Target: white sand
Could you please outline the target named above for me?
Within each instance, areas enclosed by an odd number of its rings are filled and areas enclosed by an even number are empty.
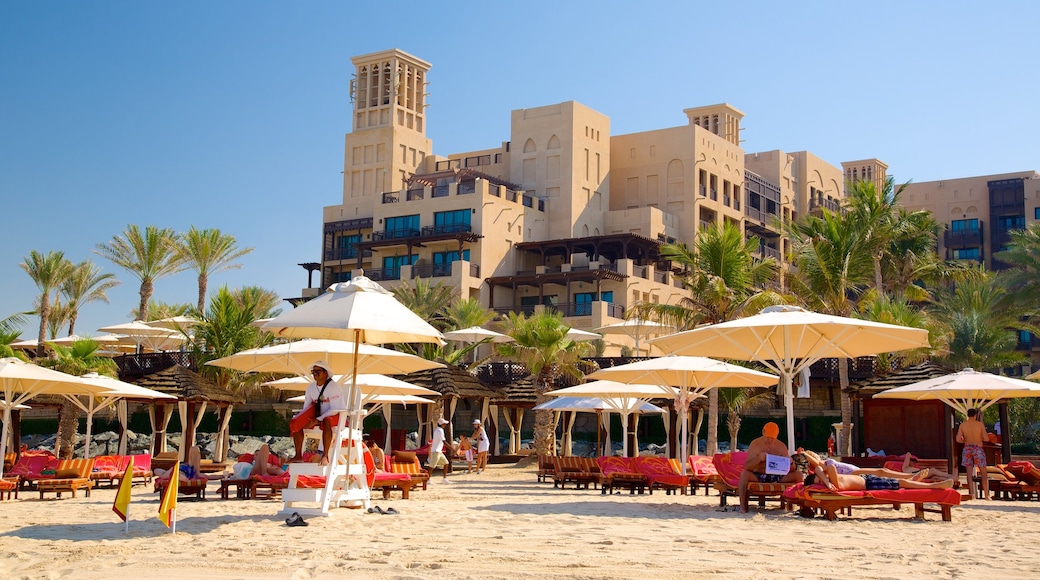
[[[411,500],[376,498],[372,504],[401,511],[396,517],[338,508],[331,518],[308,518],[309,527],[286,527],[278,500],[220,500],[216,483],[210,485],[207,502],[179,501],[177,533],[173,535],[155,518],[159,497],[147,487],[134,487],[129,536],[111,508],[115,490],[95,490],[90,497],[38,500],[38,493],[24,493],[20,499],[0,502],[0,579],[77,578],[399,578],[894,578],[1035,578],[1040,572],[1040,502],[966,502],[953,510],[953,522],[943,522],[938,514],[926,513],[926,521],[914,521],[912,505],[897,511],[880,507],[861,508],[835,522],[801,518],[772,506],[747,515],[718,511],[718,496],[644,495],[602,495],[596,490],[560,490],[536,481],[533,468],[493,466],[482,475],[456,475],[452,484],[433,483],[427,491],[413,491]]]

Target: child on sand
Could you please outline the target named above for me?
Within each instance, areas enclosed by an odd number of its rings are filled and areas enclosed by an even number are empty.
[[[455,450],[457,454],[464,455],[467,463],[467,473],[472,473],[474,469],[474,452],[471,441],[468,437],[462,436]]]

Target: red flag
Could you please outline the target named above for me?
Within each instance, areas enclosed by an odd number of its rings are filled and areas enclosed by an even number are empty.
[[[127,522],[129,505],[131,496],[132,478],[132,472],[133,464],[129,462],[123,475],[112,507],[113,511],[125,522]]]

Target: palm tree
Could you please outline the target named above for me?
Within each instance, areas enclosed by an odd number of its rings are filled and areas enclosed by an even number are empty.
[[[714,225],[699,232],[694,250],[683,244],[664,244],[660,251],[661,258],[669,260],[686,271],[683,282],[690,292],[690,296],[673,305],[661,304],[643,304],[636,308],[639,315],[650,314],[647,318],[658,319],[673,325],[679,330],[687,330],[699,324],[713,324],[735,319],[746,309],[753,310],[763,305],[782,302],[782,298],[777,294],[759,290],[776,277],[778,269],[776,261],[769,258],[758,260],[752,256],[759,248],[760,240],[753,236],[745,239],[738,226],[727,222],[721,227]],[[708,392],[708,429],[707,452],[710,456],[718,450],[718,432],[719,396],[715,388]]]
[[[1040,332],[1037,323],[1027,318],[1037,310],[1021,300],[1019,295],[1008,290],[1007,276],[1000,273],[990,273],[979,267],[972,276],[950,287],[938,289],[930,308],[932,316],[947,327],[950,333],[949,352],[941,361],[952,368],[969,368],[994,371],[1011,366],[1016,366],[1028,360],[1027,355],[1015,350],[1018,343],[1018,331]]]
[[[995,258],[1012,266],[1007,275],[1009,288],[1024,301],[1035,306],[1040,306],[1040,221],[1032,224],[1022,230],[1010,230],[1009,234],[1011,239],[1006,250],[995,255]]]
[[[147,320],[149,302],[154,290],[154,282],[163,277],[179,272],[183,267],[183,261],[177,250],[178,236],[171,228],[160,228],[150,225],[142,232],[136,224],[129,224],[121,236],[115,236],[108,244],[97,244],[94,252],[108,259],[140,280],[140,301],[138,311],[141,320]]]
[[[199,321],[195,326],[190,350],[195,363],[202,373],[210,377],[221,386],[237,389],[258,384],[260,380],[249,380],[236,371],[205,365],[207,361],[231,355],[243,350],[265,346],[272,343],[274,338],[269,332],[263,331],[253,324],[257,319],[275,317],[279,312],[274,308],[278,297],[272,292],[256,287],[247,287],[230,292],[225,285],[212,297],[208,310],[199,316]]]
[[[739,429],[742,421],[740,414],[746,411],[770,405],[776,396],[768,389],[743,387],[745,388],[726,388],[712,389],[718,391],[719,406],[727,413],[727,426],[730,437],[730,451],[737,451]]]
[[[149,302],[147,317],[141,317],[137,308],[131,309],[131,315],[134,320],[152,321],[180,316],[187,316],[195,314],[197,311],[194,306],[188,303],[169,303],[159,300],[153,300]]]
[[[20,327],[28,322],[26,317],[33,312],[25,312],[10,315],[0,320],[0,358],[13,357],[25,360],[25,356],[11,348],[10,344],[18,340],[20,333]]]
[[[100,268],[88,259],[74,266],[71,274],[61,286],[60,290],[65,299],[68,309],[69,335],[74,334],[75,325],[78,317],[80,307],[91,302],[100,301],[108,303],[107,291],[120,284],[112,273],[102,273]]]
[[[512,312],[508,314],[507,333],[516,341],[498,345],[498,350],[501,355],[524,363],[529,371],[535,378],[534,383],[538,404],[545,402],[548,398],[545,394],[557,380],[565,376],[580,379],[583,375],[581,368],[581,358],[592,347],[586,343],[571,340],[565,337],[570,328],[562,322],[562,316],[554,310],[543,310],[528,316]],[[554,455],[553,440],[550,411],[536,411],[533,444],[538,455]]]
[[[198,293],[197,310],[202,313],[206,306],[206,297],[209,275],[226,270],[242,268],[235,260],[252,252],[254,248],[238,248],[234,236],[224,234],[218,229],[198,229],[193,226],[181,237],[177,246],[178,259],[198,274]]]
[[[490,322],[496,318],[496,314],[483,305],[478,299],[470,297],[465,299],[461,298],[456,298],[445,310],[445,314],[450,326],[454,329],[467,328],[477,326],[482,326]]]
[[[60,333],[63,326],[69,322],[71,314],[71,310],[69,306],[61,302],[60,299],[56,299],[51,306],[51,310],[48,319],[48,337],[51,339],[57,338]]]
[[[70,275],[73,269],[72,263],[59,251],[51,251],[46,254],[41,254],[33,249],[29,255],[20,265],[32,279],[40,291],[38,312],[40,320],[37,349],[37,357],[43,357],[45,347],[44,342],[51,312],[51,294],[56,292]]]
[[[844,214],[824,210],[822,216],[808,216],[803,222],[786,224],[793,246],[793,261],[800,275],[789,277],[791,287],[812,309],[839,316],[850,316],[855,310],[855,298],[861,295],[873,280],[876,254],[868,233],[852,213]],[[845,455],[851,455],[851,436],[852,408],[847,359],[838,359],[838,365],[841,394],[842,448],[838,450]]]
[[[457,297],[454,289],[440,282],[433,284],[423,279],[417,279],[414,286],[404,285],[394,287],[392,291],[396,299],[439,330],[448,328],[447,309]]]
[[[39,365],[77,376],[92,372],[117,378],[117,368],[113,360],[97,355],[99,344],[92,340],[86,339],[76,341],[68,346],[50,344],[55,356],[39,360]],[[64,398],[59,413],[59,420],[57,438],[57,455],[62,458],[71,458],[74,450],[75,436],[78,430],[78,406]]]
[[[846,209],[849,219],[856,224],[859,232],[862,237],[861,244],[863,250],[869,252],[873,262],[874,278],[874,287],[880,289],[884,287],[882,268],[882,262],[889,249],[889,244],[895,235],[896,221],[894,220],[899,199],[908,184],[904,184],[895,189],[893,177],[888,177],[880,191],[873,180],[859,180],[849,181],[846,188]]]

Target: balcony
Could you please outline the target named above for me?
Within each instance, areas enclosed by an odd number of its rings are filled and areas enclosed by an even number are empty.
[[[398,267],[389,267],[387,268],[382,268],[366,270],[365,275],[374,281],[380,281],[401,280],[401,269]]]
[[[946,231],[942,234],[945,247],[950,248],[978,247],[983,245],[983,229],[980,223],[980,227],[968,229],[961,229],[954,231]]]
[[[413,237],[417,237],[421,235],[421,230],[410,228],[403,228],[405,229],[391,230],[372,233],[372,241],[398,240]]]

